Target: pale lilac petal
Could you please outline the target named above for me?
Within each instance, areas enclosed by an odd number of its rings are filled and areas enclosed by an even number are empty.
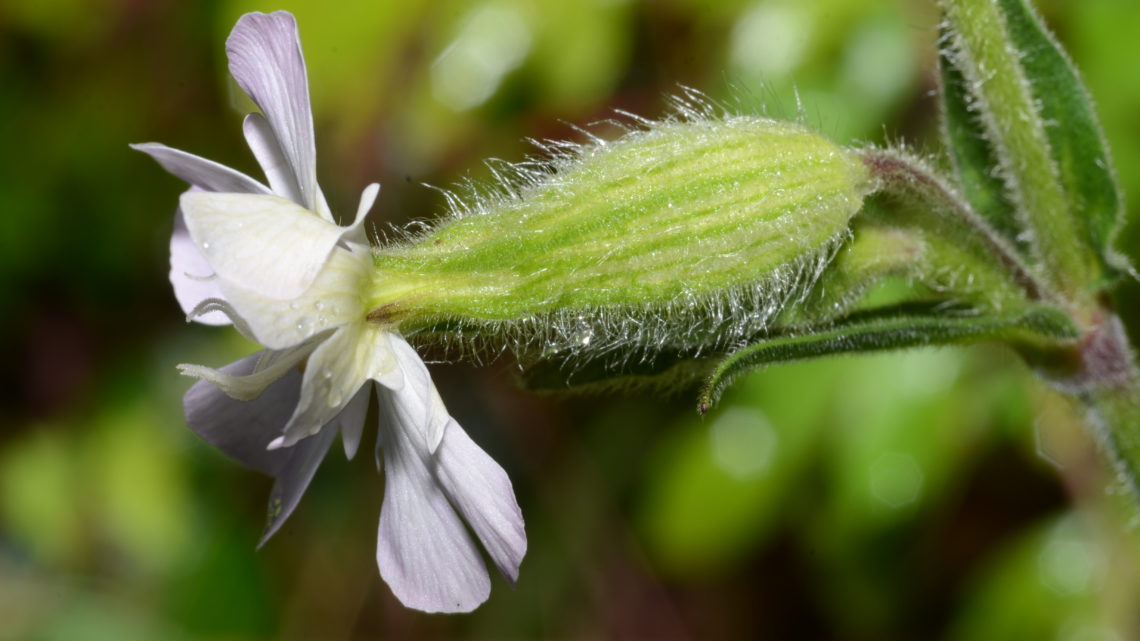
[[[270,194],[269,189],[257,181],[233,169],[201,157],[157,143],[131,144],[133,149],[146,153],[159,163],[166,171],[195,187],[212,192],[250,193]]]
[[[294,413],[285,427],[281,439],[274,442],[273,447],[287,447],[312,434],[335,419],[370,379],[385,378],[387,373],[398,368],[389,340],[391,334],[377,327],[361,323],[351,323],[338,329],[315,349],[309,357],[305,373],[301,396]]]
[[[304,206],[306,206],[291,165],[280,146],[269,122],[263,115],[257,113],[247,114],[243,122],[243,130],[247,143],[266,176],[273,193]]]
[[[287,454],[288,458],[276,475],[277,479],[271,491],[267,525],[259,546],[263,544],[276,533],[295,509],[328,451],[338,432],[335,426],[330,425],[312,437],[304,440],[290,448],[272,451]]]
[[[381,575],[396,596],[405,606],[429,612],[469,612],[487,599],[490,589],[490,580],[481,557],[460,519],[432,475],[425,460],[426,453],[407,436],[412,431],[402,424],[402,415],[393,411],[390,403],[382,403],[381,438],[386,482],[378,532],[377,561]]]
[[[500,571],[513,583],[517,580],[519,566],[526,552],[527,542],[523,518],[509,478],[504,470],[469,437],[455,420],[450,419],[441,443],[434,456],[435,475],[448,498],[475,533]]]
[[[380,399],[388,398],[390,402],[384,404],[397,414],[400,424],[410,431],[409,437],[414,439],[419,447],[430,453],[435,451],[442,439],[449,417],[438,394],[426,365],[412,347],[398,334],[389,334],[390,345],[397,361],[399,377],[391,376],[383,380],[375,378],[387,391]]]
[[[187,228],[213,270],[222,279],[266,297],[276,299],[291,299],[300,295],[313,284],[344,232],[341,228],[318,217],[295,203],[278,196],[190,191],[183,194],[180,201]]]
[[[362,438],[363,429],[372,392],[372,385],[364,385],[356,394],[353,399],[342,411],[337,420],[340,426],[342,442],[347,460],[352,460],[357,452]]]
[[[306,70],[295,19],[288,12],[278,11],[271,14],[249,13],[240,18],[228,38],[226,44],[230,72],[241,87],[256,103],[268,121],[281,152],[291,168],[300,199],[296,201],[312,211],[317,209],[317,189],[315,169],[315,145]]]
[[[266,451],[267,444],[278,436],[293,410],[300,393],[301,373],[294,368],[264,390],[256,399],[246,402],[234,400],[213,385],[205,381],[197,381],[185,395],[183,400],[186,422],[202,438],[242,464],[270,475],[277,475],[291,454],[287,451]],[[222,368],[223,372],[235,376],[250,375],[263,355],[259,352]]]
[[[269,122],[262,114],[252,113],[247,115],[243,123],[243,130],[247,143],[265,174],[274,193],[306,207],[305,199],[302,195],[288,158],[285,155]],[[316,202],[312,210],[324,219],[331,223],[335,222],[323,193],[317,184]]]
[[[169,277],[176,299],[184,312],[190,314],[205,300],[222,298],[222,292],[209,264],[191,238],[185,224],[180,208],[174,215],[174,227],[170,242],[170,270]],[[194,317],[195,321],[209,325],[230,325],[230,319],[221,311],[211,311]]]

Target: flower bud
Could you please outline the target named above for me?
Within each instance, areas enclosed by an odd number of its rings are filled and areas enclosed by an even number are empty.
[[[403,331],[445,321],[484,329],[578,321],[575,341],[588,344],[595,329],[608,329],[611,337],[651,325],[674,336],[697,315],[725,314],[725,305],[747,307],[751,324],[767,322],[791,296],[806,290],[848,231],[848,224],[872,186],[861,159],[801,125],[759,118],[738,117],[659,121],[613,142],[600,142],[559,154],[547,164],[514,169],[517,176],[500,196],[486,197],[469,211],[458,212],[410,242],[383,248],[376,254],[370,320],[399,325]]]

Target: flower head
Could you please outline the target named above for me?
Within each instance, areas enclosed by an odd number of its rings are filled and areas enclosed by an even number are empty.
[[[473,442],[448,413],[422,360],[394,327],[369,320],[365,299],[374,288],[371,252],[362,224],[380,189],[375,183],[365,188],[353,223],[342,227],[335,222],[316,179],[314,137],[305,66],[293,15],[248,13],[234,27],[226,46],[231,74],[261,110],[246,117],[243,128],[247,142],[265,175],[265,183],[203,158],[155,143],[134,145],[192,186],[181,197],[171,241],[171,282],[180,303],[191,319],[210,324],[229,323],[267,349],[217,370],[197,365],[181,365],[182,372],[200,378],[183,399],[188,422],[200,435],[238,461],[276,477],[265,540],[273,534],[293,511],[338,432],[350,459],[358,448],[373,389],[380,409],[377,463],[382,460],[386,481],[376,554],[382,576],[405,606],[430,611],[470,611],[489,596],[489,576],[464,520],[500,571],[513,582],[527,547],[522,517],[506,472]]]

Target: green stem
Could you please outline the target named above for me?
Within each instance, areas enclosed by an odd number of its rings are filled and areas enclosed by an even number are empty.
[[[1060,388],[1071,392],[1081,399],[1089,410],[1088,419],[1101,445],[1113,461],[1121,480],[1133,493],[1135,498],[1140,502],[1140,374],[1120,320],[1116,315],[1102,308],[1103,314],[1078,345],[1070,364],[1077,366],[1073,374],[1061,380],[1054,378]]]
[[[1140,502],[1140,388],[1134,385],[1125,388],[1117,387],[1095,389],[1083,394],[1082,398],[1089,410],[1089,420],[1105,450],[1110,454],[1122,483],[1131,490],[1136,499]]]

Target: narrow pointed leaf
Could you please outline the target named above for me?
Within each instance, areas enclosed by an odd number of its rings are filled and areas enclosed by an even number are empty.
[[[860,320],[853,320],[828,329],[764,340],[732,353],[717,365],[700,394],[698,406],[701,412],[707,411],[719,398],[724,389],[739,375],[771,363],[791,361],[834,354],[880,351],[930,345],[962,344],[985,341],[997,341],[1034,346],[1072,340],[1078,335],[1070,320],[1062,312],[1049,307],[1039,306],[1017,315],[953,317],[944,313],[919,316],[901,315],[897,316],[879,315]]]
[[[1016,247],[1019,230],[1014,207],[1007,197],[1005,187],[996,171],[999,163],[972,98],[965,78],[948,51],[942,50],[939,56],[942,113],[943,139],[957,175],[957,183],[970,206]]]
[[[1083,222],[1089,244],[1103,256],[1108,255],[1113,234],[1120,223],[1122,200],[1114,175],[1108,147],[1088,92],[1071,61],[1024,0],[998,0],[1005,14],[1007,30],[1013,45],[1017,49],[1034,97],[1040,108],[1040,116],[1046,124],[1045,132],[1073,213]]]
[[[994,155],[1010,201],[1016,205],[1020,225],[1025,231],[1030,255],[1041,264],[1051,285],[1068,297],[1090,304],[1097,286],[1119,261],[1109,252],[1111,236],[1118,225],[1120,202],[1105,144],[1088,96],[1075,70],[1025,0],[942,0],[951,33],[947,53],[964,79]]]

